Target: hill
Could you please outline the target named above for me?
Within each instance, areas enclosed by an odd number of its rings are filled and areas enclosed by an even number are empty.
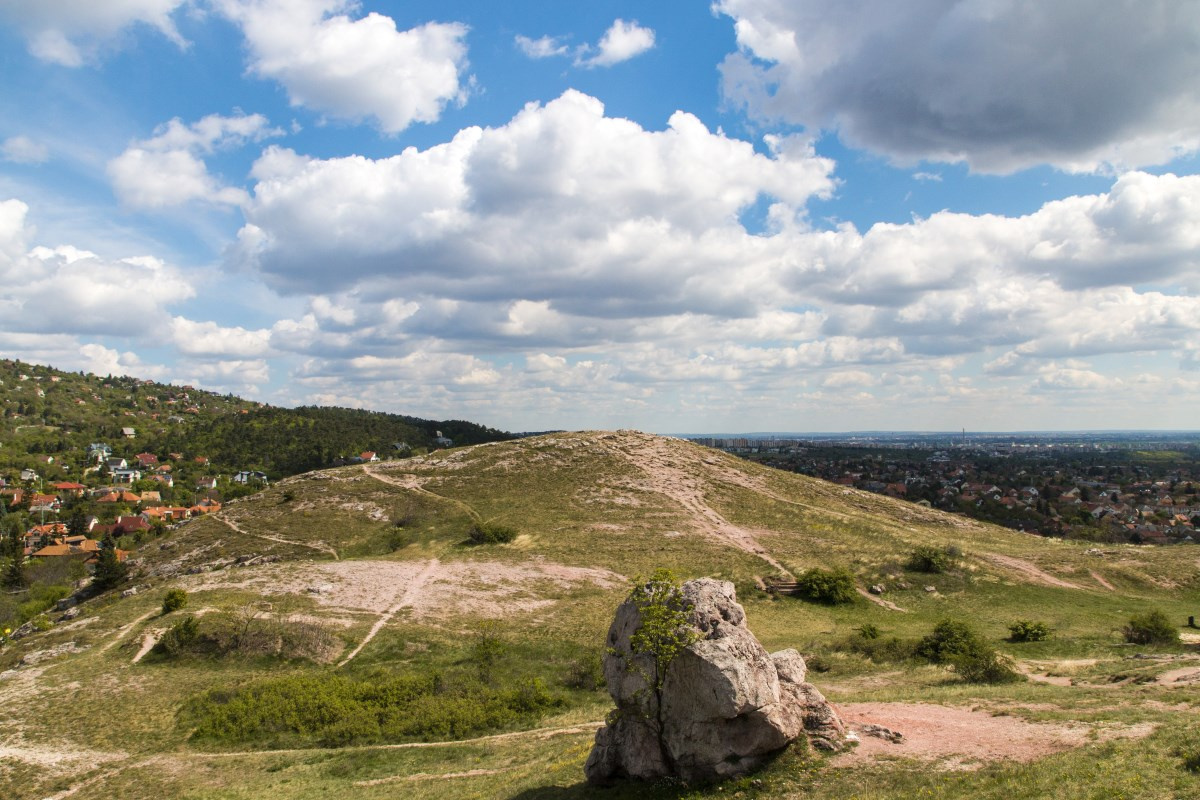
[[[325,466],[372,451],[383,457],[424,452],[439,447],[438,436],[461,445],[512,438],[510,434],[463,420],[433,421],[410,416],[343,408],[315,407],[281,408],[185,386],[169,385],[127,376],[100,376],[68,372],[11,360],[0,360],[0,476],[16,482],[19,471],[30,468],[47,480],[63,480],[80,475],[91,461],[87,449],[91,443],[107,443],[114,455],[132,458],[137,452],[150,452],[165,460],[170,453],[178,453],[185,464],[205,458],[204,472],[222,473],[259,469],[274,479]]]
[[[751,463],[683,441],[630,432],[562,433],[448,450],[403,460],[320,470],[290,477],[145,544],[136,555],[135,594],[112,592],[42,621],[40,630],[0,649],[0,795],[7,797],[421,797],[697,797],[741,792],[744,797],[1182,797],[1200,794],[1200,735],[1194,726],[1199,660],[1194,636],[1175,646],[1128,645],[1120,633],[1134,615],[1162,609],[1174,628],[1200,611],[1200,554],[1192,547],[1104,549],[1030,536]],[[759,775],[721,787],[639,786],[599,790],[582,785],[582,770],[595,728],[612,706],[594,674],[611,614],[635,578],[666,566],[682,579],[707,575],[733,580],[753,631],[770,651],[795,646],[808,658],[813,680],[862,732],[870,722],[906,734],[901,745],[866,736],[853,753],[830,758],[796,748]],[[944,619],[966,622],[1031,679],[998,685],[965,682],[961,673],[913,657],[913,645]],[[858,590],[849,604],[827,605],[762,591],[766,582],[792,580],[815,568],[848,570]],[[1007,642],[1014,621],[1043,622],[1053,635],[1043,642]],[[472,545],[471,530],[513,534],[510,542]],[[163,614],[163,599],[173,588],[186,591],[186,607]],[[919,572],[918,553],[944,555],[934,572]]]

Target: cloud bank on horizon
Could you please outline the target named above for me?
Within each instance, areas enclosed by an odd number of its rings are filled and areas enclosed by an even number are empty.
[[[915,3],[736,0],[652,8],[614,0],[578,8],[337,0],[48,0],[37,4],[0,0],[0,44],[8,48],[0,110],[0,355],[77,369],[191,383],[280,404],[323,403],[476,420],[511,430],[618,426],[663,431],[1194,427],[1200,397],[1200,19],[1183,0],[1114,5],[1101,15],[1082,2],[923,0]]]

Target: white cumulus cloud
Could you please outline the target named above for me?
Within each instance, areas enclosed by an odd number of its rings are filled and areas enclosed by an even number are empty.
[[[653,48],[655,44],[655,32],[651,29],[643,27],[636,22],[616,19],[595,47],[583,47],[577,54],[576,64],[587,67],[608,67],[631,59]]]
[[[565,55],[569,52],[569,48],[558,39],[550,36],[543,36],[537,39],[533,39],[522,35],[517,35],[514,42],[524,55],[530,58],[539,59]]]
[[[252,73],[280,82],[286,89],[292,104],[348,120],[373,119],[384,132],[398,133],[416,122],[435,122],[447,104],[465,102],[468,82],[463,75],[467,67],[466,26],[459,23],[430,23],[408,30],[398,31],[393,18],[373,12],[355,20],[349,15],[358,5],[350,0],[215,0],[221,11],[240,25],[247,41]]]
[[[762,119],[783,120],[817,130],[836,130],[846,141],[901,161],[964,161],[977,171],[1006,173],[1046,162],[1070,171],[1117,170],[1162,163],[1200,149],[1200,97],[1195,90],[1195,76],[1200,73],[1200,15],[1189,0],[1160,0],[1105,4],[1102,13],[1088,0],[1060,0],[1050,3],[935,0],[844,2],[840,0],[717,0],[715,8],[733,19],[740,50],[722,65],[725,94]]]
[[[223,184],[211,174],[201,156],[280,134],[280,130],[269,128],[267,119],[260,114],[232,116],[210,115],[188,126],[176,118],[159,127],[152,138],[134,143],[121,154],[109,162],[107,170],[118,198],[126,205],[139,208],[161,208],[199,201],[220,205],[243,205],[249,200],[245,190]]]

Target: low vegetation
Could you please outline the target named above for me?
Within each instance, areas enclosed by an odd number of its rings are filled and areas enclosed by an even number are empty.
[[[342,643],[327,627],[310,622],[289,620],[284,615],[266,615],[249,607],[238,611],[208,614],[203,617],[187,616],[175,623],[155,644],[148,657],[149,662],[203,659],[258,658],[262,657],[323,662],[330,660],[342,648]]]
[[[1009,626],[1010,635],[1009,641],[1014,643],[1035,642],[1045,641],[1050,638],[1051,632],[1047,624],[1039,621],[1017,620]]]
[[[484,544],[505,543],[513,541],[517,536],[517,529],[494,522],[476,521],[468,530],[469,541],[474,544]]]
[[[959,620],[945,619],[937,624],[931,633],[920,640],[913,651],[916,655],[933,663],[948,665],[967,682],[993,684],[1014,682],[1022,679],[1011,660],[1000,654],[979,634],[968,624]]]
[[[186,590],[178,588],[168,589],[165,595],[162,606],[162,614],[165,615],[181,609],[187,605],[188,597]]]
[[[1146,612],[1133,615],[1123,629],[1123,634],[1126,641],[1133,644],[1152,645],[1174,645],[1180,643],[1180,632],[1161,609],[1153,609]]]
[[[849,604],[857,600],[857,594],[855,577],[848,569],[838,567],[831,570],[812,568],[802,573],[797,579],[796,595],[813,602],[831,605]]]
[[[209,744],[271,747],[317,745],[334,748],[342,745],[466,738],[520,724],[530,724],[546,712],[565,703],[535,678],[513,686],[490,686],[467,677],[433,672],[396,675],[381,672],[359,679],[336,675],[309,675],[263,680],[233,691],[213,690],[193,699],[184,709],[183,720],[191,729],[190,740]]]
[[[906,565],[909,570],[925,573],[938,574],[947,572],[953,564],[953,560],[961,556],[960,550],[952,546],[942,547],[926,545],[914,549],[910,555]]]

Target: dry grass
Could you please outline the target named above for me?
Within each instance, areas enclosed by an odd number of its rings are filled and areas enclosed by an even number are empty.
[[[783,758],[754,783],[725,787],[752,796],[1032,798],[1051,785],[1060,797],[1091,797],[1083,782],[1101,779],[1119,795],[1165,798],[1198,788],[1171,748],[1200,745],[1165,733],[1194,723],[1194,683],[1157,680],[1192,667],[1186,660],[1134,660],[1117,633],[1131,614],[1158,606],[1178,620],[1200,613],[1200,565],[1190,548],[1107,547],[1100,555],[1074,543],[1044,540],[762,467],[683,442],[629,433],[572,433],[443,452],[416,459],[310,473],[233,504],[221,513],[245,533],[214,519],[197,520],[146,547],[139,595],[88,602],[79,619],[0,650],[0,702],[0,797],[43,797],[75,789],[72,797],[299,798],[352,795],[356,797],[675,797],[707,794],[668,786],[595,792],[580,784],[593,724],[608,711],[603,695],[575,694],[570,710],[539,723],[550,732],[423,748],[367,748],[225,755],[196,753],[175,713],[188,698],[213,687],[236,687],[259,677],[336,669],[307,662],[249,658],[171,664],[131,663],[146,635],[170,623],[156,615],[166,588],[179,585],[191,593],[188,611],[258,609],[326,626],[341,644],[342,658],[376,632],[343,671],[461,669],[480,620],[491,619],[507,648],[499,678],[540,677],[557,688],[575,659],[600,648],[613,609],[626,593],[629,579],[666,565],[682,577],[715,575],[735,581],[752,629],[770,650],[796,646],[823,667],[812,679],[838,702],[912,702],[1017,713],[1026,721],[1063,726],[1158,726],[1141,744],[1086,736],[1083,746],[1020,766],[1003,764],[947,779],[925,777],[902,758],[842,769],[803,754]],[[965,618],[1030,672],[1068,680],[999,687],[967,687],[938,667],[873,663],[837,646],[866,622],[898,638],[919,638],[943,617]],[[878,582],[904,614],[862,600],[845,607],[816,606],[756,591],[755,580],[779,572],[840,565],[852,569],[863,587]],[[963,555],[945,575],[918,575],[903,567],[912,548],[955,545]],[[513,543],[470,547],[466,528],[476,518],[499,522],[520,532]],[[1017,618],[1045,621],[1055,633],[1047,642],[1009,645],[1006,627]],[[32,762],[29,751],[119,754],[116,758],[60,759],[51,770]],[[18,666],[22,657],[70,644],[72,649],[33,666]],[[1138,778],[1166,788],[1133,793]],[[1197,645],[1186,643],[1164,655],[1190,655]],[[279,559],[239,566],[238,557]]]

